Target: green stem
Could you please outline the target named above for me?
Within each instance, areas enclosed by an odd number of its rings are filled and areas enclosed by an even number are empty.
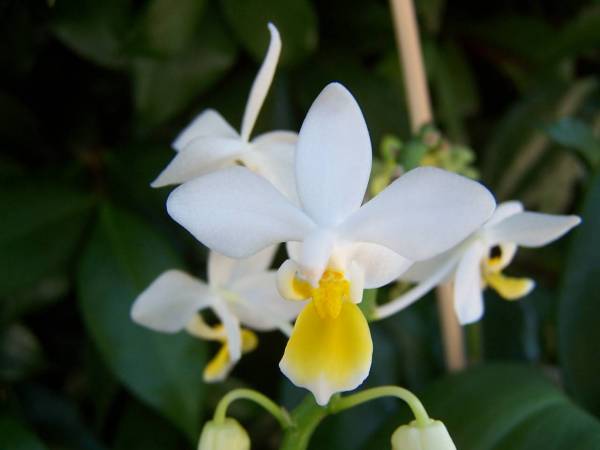
[[[365,390],[356,394],[351,395],[332,400],[328,408],[330,412],[334,414],[353,407],[368,401],[383,397],[396,397],[406,402],[411,409],[419,426],[427,426],[431,421],[421,401],[411,392],[403,388],[395,386],[382,386]]]
[[[313,396],[309,393],[299,406],[294,409],[292,416],[294,427],[287,430],[283,438],[280,450],[306,450],[314,431],[321,422],[328,414],[329,410],[316,404]]]
[[[214,421],[218,423],[223,423],[226,417],[227,409],[232,402],[239,399],[245,399],[253,401],[261,406],[276,418],[279,422],[282,428],[285,429],[292,427],[293,423],[289,415],[286,410],[282,408],[267,397],[260,393],[250,389],[235,389],[224,396],[218,404],[214,414]]]

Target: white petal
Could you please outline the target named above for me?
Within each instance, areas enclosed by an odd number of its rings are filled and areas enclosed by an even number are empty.
[[[418,261],[433,257],[453,247],[479,228],[490,216],[494,210],[495,202],[490,192],[480,184],[461,176],[432,167],[422,167],[413,170],[402,176],[364,206],[341,226],[341,234],[350,240],[370,242],[385,246],[408,259]]]
[[[275,131],[260,135],[251,142],[251,146],[253,150],[244,154],[241,160],[248,168],[263,176],[291,200],[298,204],[297,198],[294,165],[295,149],[297,141],[297,134],[292,132],[284,131]]]
[[[247,142],[249,138],[257,118],[259,112],[263,104],[270,86],[272,82],[281,50],[281,42],[279,32],[273,24],[269,23],[268,26],[271,37],[267,53],[252,86],[242,121],[241,132],[242,139]]]
[[[180,184],[202,175],[219,169],[225,166],[233,164],[236,157],[242,152],[244,144],[238,139],[218,137],[198,137],[190,142],[180,151],[175,156],[167,166],[156,179],[151,184],[152,187],[160,187],[175,184]]]
[[[348,257],[352,261],[356,263],[364,271],[364,288],[368,289],[372,289],[380,287],[389,283],[396,279],[411,266],[412,262],[383,246],[369,243],[352,244]]]
[[[522,212],[524,208],[521,202],[517,201],[507,201],[499,204],[491,217],[485,224],[485,228],[490,228],[507,218],[518,213]]]
[[[208,265],[208,280],[210,285],[215,287],[224,288],[228,287],[234,281],[244,276],[267,271],[270,266],[279,245],[274,245],[268,247],[249,257],[240,259],[230,258],[213,251],[209,252]]]
[[[437,272],[455,252],[453,248],[433,258],[422,261],[413,264],[406,272],[402,273],[399,279],[404,281],[415,282],[421,282],[429,278],[432,274]]]
[[[156,279],[136,298],[131,310],[131,317],[137,323],[157,331],[173,333],[180,331],[191,321],[198,311],[212,303],[210,290],[206,284],[181,271],[175,270],[170,270],[163,273]]]
[[[296,158],[296,177],[299,198],[304,208],[315,221],[322,225],[334,225],[342,221],[361,206],[371,171],[371,145],[368,130],[360,108],[351,94],[339,83],[331,83],[323,90],[312,105],[300,130]]]
[[[224,299],[219,299],[219,301],[214,302],[212,306],[215,314],[221,322],[225,330],[231,361],[234,362],[238,361],[241,357],[241,332],[239,319],[235,316],[234,312],[230,310]]]
[[[273,244],[290,240],[302,240],[314,226],[310,219],[300,210],[291,203],[266,180],[242,167],[233,167],[206,175],[181,185],[171,193],[167,201],[167,209],[172,218],[183,226],[199,240],[211,249],[231,257],[239,258],[248,257]]]
[[[235,282],[231,287],[240,297],[239,301],[230,302],[229,305],[243,325],[259,331],[265,331],[279,328],[281,324],[288,323],[295,318],[304,306],[304,302],[282,299],[277,289],[277,274],[274,270],[244,277]]]
[[[509,217],[488,230],[487,235],[488,239],[493,243],[502,242],[511,242],[521,246],[530,247],[539,247],[547,244],[559,238],[581,222],[581,219],[577,216],[555,215],[531,212],[522,212]]]
[[[223,117],[216,111],[212,109],[207,109],[198,115],[177,137],[172,143],[172,147],[177,151],[181,150],[190,143],[193,139],[206,136],[239,139],[239,135]]]
[[[480,264],[485,252],[485,248],[481,243],[477,242],[467,249],[457,266],[454,283],[454,304],[456,313],[460,324],[463,325],[478,321],[482,317],[484,308],[483,301],[481,281],[481,271]]]

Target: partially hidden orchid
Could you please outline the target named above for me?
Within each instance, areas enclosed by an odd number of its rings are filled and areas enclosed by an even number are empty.
[[[490,220],[471,236],[451,250],[430,260],[415,264],[400,278],[409,281],[415,281],[420,284],[402,296],[379,308],[377,312],[378,319],[387,317],[412,303],[438,284],[449,279],[454,279],[454,307],[459,321],[462,325],[478,321],[484,313],[483,291],[487,286],[494,290],[505,300],[516,300],[528,294],[535,286],[534,281],[528,278],[517,278],[506,276],[502,272],[512,261],[519,246],[528,247],[541,247],[561,237],[580,222],[580,218],[572,215],[555,215],[524,211],[523,205],[517,201],[509,201],[499,205]]]
[[[203,176],[180,186],[172,192],[167,202],[169,214],[209,248],[232,257],[247,257],[274,243],[289,242],[291,257],[278,270],[278,285],[283,297],[308,301],[297,318],[279,367],[292,382],[313,392],[319,404],[326,404],[333,393],[355,389],[367,376],[371,366],[372,342],[367,321],[356,304],[361,301],[363,289],[379,287],[395,279],[415,261],[430,258],[454,246],[479,227],[493,212],[495,205],[492,195],[482,185],[457,175],[434,168],[419,168],[405,174],[374,198],[361,207],[370,175],[372,157],[369,133],[360,108],[350,93],[340,84],[334,82],[325,88],[312,105],[300,130],[295,162],[296,185],[300,207],[287,199],[263,178],[242,167],[229,168]]]
[[[209,253],[208,268],[208,284],[178,270],[169,270],[161,274],[135,301],[131,311],[132,320],[156,331],[174,333],[184,330],[196,337],[221,343],[221,348],[204,369],[204,380],[208,382],[220,381],[226,377],[243,354],[256,348],[259,340],[253,331],[266,331],[278,328],[288,335],[291,329],[289,321],[296,317],[302,305],[282,299],[276,289],[276,272],[267,270],[273,258],[275,247],[269,247],[247,259],[235,260],[213,252]],[[221,323],[212,326],[207,323],[200,312],[210,308]]]
[[[264,133],[250,140],[252,131],[273,79],[281,49],[281,39],[274,24],[268,24],[271,39],[265,58],[251,89],[242,120],[241,133],[237,132],[217,111],[210,109],[206,110],[196,117],[189,126],[182,131],[172,144],[177,154],[151,185],[157,187],[182,183],[196,177],[224,167],[241,164],[266,178],[289,197],[294,198],[293,162],[294,147],[297,141],[297,134],[290,131],[275,131]]]

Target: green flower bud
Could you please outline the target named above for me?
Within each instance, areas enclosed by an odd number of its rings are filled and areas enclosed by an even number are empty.
[[[457,450],[443,422],[431,420],[426,426],[419,425],[414,421],[407,425],[400,426],[392,435],[391,441],[393,450]]]
[[[209,421],[205,423],[200,437],[200,441],[198,446],[198,450],[250,450],[250,439],[244,428],[234,419],[230,418],[226,418],[221,424],[214,421]]]

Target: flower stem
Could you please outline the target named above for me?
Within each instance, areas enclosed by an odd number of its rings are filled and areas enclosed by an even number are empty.
[[[285,434],[279,450],[307,450],[312,435],[317,427],[321,422],[330,412],[328,408],[317,405],[313,396],[309,393],[299,406],[294,409],[292,415],[294,427],[288,428]]]
[[[406,402],[411,409],[419,426],[424,426],[430,423],[431,421],[421,401],[411,392],[403,388],[395,386],[382,386],[365,390],[356,394],[350,395],[345,397],[341,397],[332,401],[329,406],[329,411],[334,414],[353,407],[368,401],[374,400],[383,397],[396,397]]]
[[[259,392],[249,389],[236,389],[226,394],[220,401],[214,413],[214,421],[218,423],[224,422],[226,415],[227,409],[232,402],[239,399],[244,399],[253,401],[261,406],[277,419],[283,429],[291,427],[293,423],[287,411]]]

